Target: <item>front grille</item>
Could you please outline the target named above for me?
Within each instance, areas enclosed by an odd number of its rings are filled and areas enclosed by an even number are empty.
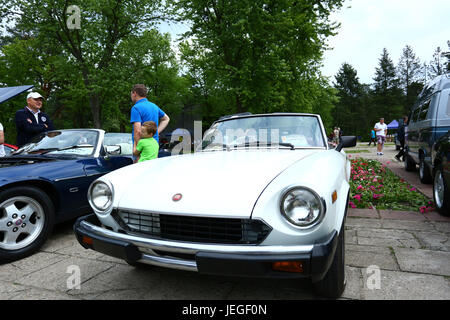
[[[271,228],[261,221],[249,219],[239,219],[196,217],[172,215],[130,211],[126,210],[115,211],[113,215],[118,222],[126,231],[141,234],[148,235],[157,238],[193,242],[235,244],[257,244],[263,241],[271,231]]]

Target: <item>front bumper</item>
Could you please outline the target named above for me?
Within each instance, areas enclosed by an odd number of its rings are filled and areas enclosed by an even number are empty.
[[[131,262],[137,262],[169,268],[192,271],[207,274],[254,277],[285,278],[299,278],[310,277],[314,282],[323,279],[332,262],[337,244],[338,236],[337,231],[334,231],[326,237],[311,245],[300,245],[292,246],[236,245],[209,244],[162,240],[161,239],[147,238],[111,231],[101,226],[95,215],[91,214],[78,219],[74,226],[74,231],[80,244],[86,249],[90,249]],[[273,270],[272,264],[281,261],[295,261],[301,263],[303,272],[286,272]]]

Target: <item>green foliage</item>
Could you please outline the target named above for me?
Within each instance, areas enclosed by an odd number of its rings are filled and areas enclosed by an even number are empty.
[[[417,61],[411,47],[407,45],[399,65],[396,68],[386,48],[384,48],[375,71],[374,83],[370,85],[360,83],[355,69],[349,63],[344,63],[336,75],[334,87],[338,92],[339,99],[333,113],[335,126],[341,127],[346,135],[357,135],[363,140],[368,141],[371,130],[381,117],[385,118],[386,123],[399,119],[408,114],[415,100],[420,93],[424,85],[420,80],[420,71],[417,67]],[[387,134],[395,134],[394,129]]]
[[[150,99],[159,105],[172,116],[180,112],[188,85],[185,78],[179,76],[179,67],[172,49],[170,36],[161,34],[152,27],[161,19],[160,0],[135,1],[82,0],[75,4],[81,8],[81,18],[80,29],[68,29],[66,22],[71,12],[66,11],[68,5],[67,1],[18,1],[5,1],[3,9],[22,13],[8,16],[10,25],[14,25],[3,39],[0,57],[0,83],[9,86],[27,84],[32,84],[45,96],[44,110],[49,113],[58,128],[87,127],[100,127],[109,131],[130,131],[129,112],[131,107],[130,92],[133,85],[137,83],[145,83],[150,89]],[[15,104],[3,118],[11,119],[18,108]],[[14,125],[7,128],[7,137],[15,138]],[[26,104],[24,99],[18,104],[22,107]]]
[[[329,14],[343,5],[341,0],[325,1],[263,1],[259,0],[225,1],[181,0],[175,2],[174,9],[183,21],[191,21],[192,29],[184,35],[190,40],[184,43],[181,48],[183,62],[188,66],[188,77],[197,85],[194,89],[203,102],[203,118],[210,122],[219,115],[237,113],[249,111],[255,113],[280,112],[308,112],[319,111],[324,112],[324,118],[330,121],[330,109],[335,99],[333,95],[334,91],[330,89],[318,70],[323,51],[325,47],[324,40],[334,32],[337,26],[328,21]]]
[[[131,106],[130,91],[134,84],[143,83],[149,87],[149,99],[162,107],[173,120],[179,115],[192,115],[203,120],[203,129],[223,115],[249,111],[255,113],[284,112],[307,112],[320,114],[328,132],[336,125],[341,127],[346,135],[356,135],[367,138],[371,128],[381,115],[388,122],[404,115],[423,86],[415,64],[417,60],[409,45],[396,69],[385,48],[375,71],[374,85],[360,83],[355,69],[349,64],[344,64],[337,74],[333,85],[321,75],[320,69],[327,38],[336,33],[339,26],[330,21],[329,15],[342,7],[344,0],[279,0],[275,1],[249,0],[236,1],[224,0],[141,0],[80,0],[75,2],[63,0],[5,0],[0,3],[0,30],[7,30],[0,38],[0,86],[32,84],[45,98],[44,111],[50,115],[57,128],[100,127],[108,131],[130,131],[129,114]],[[0,121],[4,125],[8,142],[15,142],[14,112],[25,105],[25,94],[1,105]],[[192,26],[175,51],[169,35],[158,32],[155,26],[166,19],[177,20]],[[66,9],[73,4],[80,8],[80,29],[69,29],[66,23],[73,14]],[[442,56],[442,66],[448,65],[448,56]]]
[[[411,46],[406,45],[402,53],[397,69],[399,81],[402,88],[406,94],[404,105],[405,109],[409,110],[412,107],[419,92],[412,90],[413,83],[419,83],[422,71],[422,67],[419,58],[417,58]]]
[[[340,127],[343,131],[345,135],[365,135],[366,129],[368,112],[363,112],[365,104],[364,95],[365,95],[363,86],[359,81],[356,70],[349,63],[344,63],[339,70],[335,78],[334,88],[335,86],[339,100],[336,104],[336,107],[333,114],[335,123],[334,126]]]

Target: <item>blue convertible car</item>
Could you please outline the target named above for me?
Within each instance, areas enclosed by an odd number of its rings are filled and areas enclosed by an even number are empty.
[[[0,158],[0,263],[16,260],[29,255],[39,249],[51,232],[54,225],[91,211],[87,198],[87,191],[92,181],[105,174],[132,163],[131,152],[132,154],[131,134],[122,133],[106,133],[102,130],[96,129],[74,129],[66,130],[50,131],[37,136],[28,144],[16,151],[14,155],[8,157]]]

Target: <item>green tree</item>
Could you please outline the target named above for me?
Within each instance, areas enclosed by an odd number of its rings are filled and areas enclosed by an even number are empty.
[[[70,10],[68,0],[33,0],[27,1],[15,0],[3,1],[0,8],[3,12],[16,13],[8,16],[8,23],[14,23],[13,34],[19,33],[60,47],[63,55],[67,56],[75,72],[80,72],[92,115],[93,125],[97,128],[101,127],[102,104],[107,98],[103,93],[103,88],[108,88],[110,84],[108,82],[112,69],[115,69],[117,50],[122,41],[126,41],[129,37],[141,34],[141,30],[145,30],[150,28],[161,19],[161,0],[134,1],[128,0],[119,1],[107,0],[79,0],[76,4],[79,9],[80,16],[74,16],[78,12]],[[79,20],[79,25],[70,25],[72,19]]]
[[[416,56],[411,46],[406,45],[403,51],[397,68],[398,76],[400,84],[406,95],[404,106],[407,111],[413,104],[419,92],[417,92],[417,87],[419,87],[421,82],[420,75],[422,71],[420,60]]]
[[[49,113],[57,126],[61,125],[60,121],[52,116],[56,110],[50,105],[47,100],[51,95],[51,93],[64,84],[60,79],[67,79],[71,74],[69,69],[67,73],[62,71],[65,61],[65,59],[58,47],[52,46],[47,42],[30,37],[15,38],[2,38],[3,45],[0,49],[0,83],[4,86],[16,86],[28,84],[35,85],[35,90],[38,90],[45,98],[44,109]],[[19,97],[2,104],[2,110],[0,119],[6,128],[5,132],[9,142],[14,143],[16,134],[15,125],[13,121],[15,112],[26,105],[25,94]]]
[[[45,1],[34,1],[37,8],[19,1],[9,1],[10,4],[22,8],[24,12],[38,16],[37,22],[25,14],[11,15],[9,25],[14,25],[5,36],[1,38],[3,45],[0,49],[0,82],[6,85],[33,84],[47,98],[44,107],[51,116],[58,128],[89,127],[100,127],[109,131],[130,131],[129,114],[131,104],[129,92],[135,83],[144,83],[150,88],[149,98],[172,116],[179,114],[184,105],[189,86],[187,79],[179,76],[180,67],[171,46],[171,37],[167,34],[162,34],[152,28],[158,17],[156,7],[158,2],[148,1],[137,4],[130,1],[80,1],[81,15],[80,29],[71,30],[63,23],[68,16],[65,8],[69,5],[62,0],[47,6]],[[6,117],[11,118],[18,106],[14,106]],[[52,26],[50,21],[58,20],[57,26]],[[149,7],[143,8],[147,3]]]
[[[340,127],[346,135],[357,135],[362,136],[366,134],[367,113],[363,104],[364,100],[364,88],[360,82],[355,68],[347,63],[343,63],[335,77],[334,88],[337,90],[337,94],[339,101],[336,105],[334,112],[334,118],[335,122],[334,126]]]
[[[300,111],[311,112],[319,108],[318,102],[324,99],[326,91],[330,92],[320,74],[319,69],[326,38],[336,30],[337,25],[330,23],[328,19],[331,12],[341,7],[343,0],[311,1],[295,1],[291,0],[275,1],[250,0],[236,1],[177,0],[174,8],[182,20],[192,23],[192,29],[183,36],[191,42],[183,47],[183,59],[189,67],[188,75],[198,86],[194,89],[205,103],[205,117],[215,114],[213,107],[221,113],[291,111]]]
[[[371,122],[376,122],[380,117],[384,117],[388,121],[399,118],[406,112],[403,108],[402,102],[403,100],[403,94],[399,84],[399,81],[396,75],[395,68],[392,60],[389,56],[387,49],[385,47],[379,60],[379,64],[375,71],[373,97],[372,102],[373,104],[372,108],[374,109],[370,116]]]
[[[430,77],[431,79],[437,76],[441,75],[445,73],[446,65],[443,57],[443,53],[440,47],[437,47],[433,55],[433,59],[430,63],[429,67]]]
[[[398,79],[396,76],[396,70],[394,64],[392,60],[389,56],[389,54],[386,48],[384,48],[380,59],[379,60],[379,65],[376,69],[375,76],[373,79],[375,81],[374,88],[375,86],[375,91],[381,93],[385,93],[389,90],[395,87],[398,87],[399,83]]]

